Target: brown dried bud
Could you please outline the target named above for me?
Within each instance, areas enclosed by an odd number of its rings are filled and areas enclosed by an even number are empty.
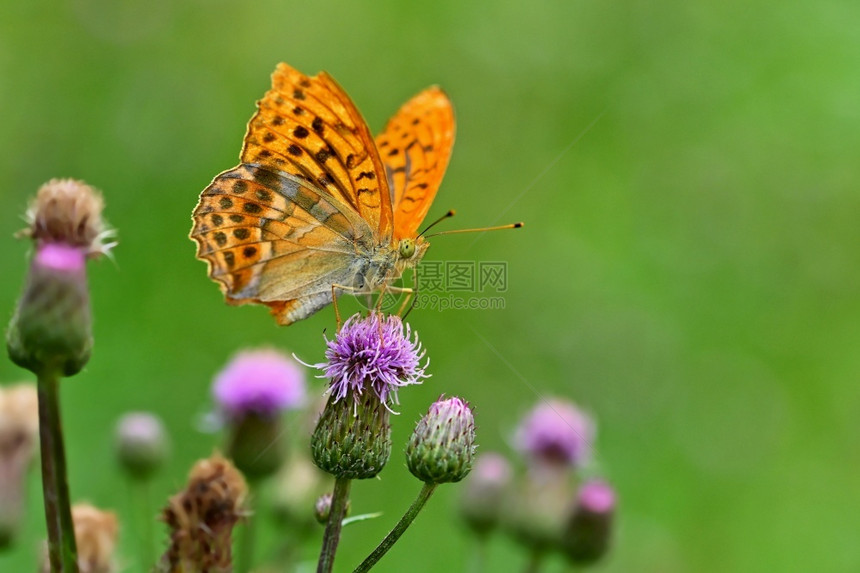
[[[171,497],[162,515],[162,519],[171,530],[169,546],[162,558],[159,568],[160,572],[177,573],[192,571],[206,571],[212,573],[226,573],[232,571],[232,529],[247,513],[245,506],[248,490],[245,479],[230,461],[217,453],[208,459],[198,461],[191,471],[186,489]]]
[[[42,186],[28,209],[26,216],[29,226],[22,234],[31,237],[38,243],[56,243],[85,248],[89,254],[96,255],[106,253],[114,244],[104,244],[103,240],[110,234],[101,216],[104,204],[101,195],[93,188],[82,181],[70,179],[52,179]]]
[[[113,573],[117,571],[114,555],[117,542],[119,527],[117,517],[113,512],[103,511],[89,504],[82,503],[74,505],[71,509],[78,552],[78,564],[80,573]],[[43,555],[41,569],[42,573],[50,573],[50,567],[46,550]]]

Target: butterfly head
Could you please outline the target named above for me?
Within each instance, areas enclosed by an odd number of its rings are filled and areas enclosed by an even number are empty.
[[[429,243],[420,236],[416,238],[405,238],[400,240],[398,244],[398,252],[400,260],[404,262],[408,262],[415,265],[421,259],[429,244]]]
[[[397,247],[397,251],[400,255],[401,260],[407,261],[414,258],[416,263],[420,260],[429,245],[422,236],[414,239],[400,239],[400,242]]]

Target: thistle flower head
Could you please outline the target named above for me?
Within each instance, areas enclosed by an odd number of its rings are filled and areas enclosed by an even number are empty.
[[[115,433],[116,447],[117,454],[121,465],[133,478],[146,479],[161,466],[168,454],[168,442],[167,435],[162,422],[158,416],[148,412],[131,412],[122,416],[118,421]]]
[[[111,233],[102,219],[103,201],[101,195],[93,188],[82,181],[70,179],[53,179],[44,184],[37,193],[26,214],[29,227],[21,233],[32,238],[40,246],[51,244],[58,244],[80,249],[87,255],[94,256],[106,253],[115,244],[103,242]]]
[[[333,340],[327,340],[326,362],[314,365],[330,380],[330,392],[336,401],[344,398],[351,392],[355,400],[366,391],[372,391],[384,405],[392,401],[397,404],[397,388],[408,385],[421,383],[422,379],[429,376],[425,373],[427,362],[422,363],[425,354],[417,336],[408,325],[404,325],[399,317],[392,315],[385,317],[375,312],[364,318],[357,314],[347,320]]]
[[[88,361],[92,345],[91,318],[85,267],[86,258],[105,253],[114,245],[102,242],[111,233],[107,231],[101,218],[102,198],[94,189],[81,181],[69,180],[51,180],[39,190],[27,213],[29,227],[21,233],[35,240],[36,249],[24,290],[7,334],[7,345],[10,357],[16,364],[37,373],[47,370],[56,370],[67,376],[77,373]]]
[[[230,462],[217,453],[208,459],[198,461],[191,470],[186,489],[170,498],[168,506],[163,511],[162,518],[171,530],[169,545],[161,560],[161,569],[169,571],[232,571],[232,531],[237,522],[246,515],[245,503],[248,491],[244,477]]]
[[[562,538],[562,549],[572,562],[582,564],[591,563],[602,557],[608,549],[612,530],[612,524],[616,503],[616,495],[614,489],[603,480],[590,480],[583,484],[578,492],[576,505],[570,518]]]
[[[537,404],[520,424],[515,439],[516,447],[532,460],[550,465],[573,466],[580,466],[589,459],[595,432],[592,420],[572,403],[558,399],[550,399]]]
[[[275,416],[283,410],[298,408],[303,404],[305,397],[305,381],[303,371],[292,359],[274,349],[258,349],[239,352],[216,377],[213,387],[213,393],[216,401],[224,413],[231,417],[240,418],[247,414],[252,413],[262,416]]]
[[[467,402],[457,397],[447,399],[441,398],[431,405],[428,412],[419,422],[413,433],[406,450],[407,464],[412,474],[426,483],[443,483],[460,481],[470,472],[475,448],[475,430],[473,414]]]

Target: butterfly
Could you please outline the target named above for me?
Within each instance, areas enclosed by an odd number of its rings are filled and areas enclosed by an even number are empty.
[[[437,192],[450,158],[456,130],[452,103],[439,87],[429,87],[405,103],[374,140],[364,119],[345,91],[325,71],[311,78],[281,62],[272,75],[272,87],[257,104],[257,112],[249,122],[238,166],[219,174],[201,194],[193,215],[192,239],[197,242],[197,258],[207,261],[209,276],[219,284],[229,304],[267,304],[278,323],[285,326],[314,314],[343,292],[370,293],[388,287],[408,268],[415,268],[429,245],[417,232]]]

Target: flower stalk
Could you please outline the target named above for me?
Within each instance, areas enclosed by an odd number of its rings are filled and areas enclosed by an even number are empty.
[[[78,573],[77,551],[73,521],[71,516],[65,457],[59,403],[59,377],[55,371],[45,369],[38,376],[39,413],[40,423],[41,464],[45,512],[47,525],[49,560],[52,571],[56,573]]]
[[[324,534],[322,546],[317,569],[317,573],[331,573],[333,566],[336,552],[339,542],[344,518],[346,513],[352,479],[344,477],[338,477],[335,482],[329,517]]]
[[[418,495],[396,525],[376,548],[354,571],[354,573],[363,573],[370,570],[391,548],[399,539],[416,518],[438,486],[436,483],[424,483],[424,484]]]

